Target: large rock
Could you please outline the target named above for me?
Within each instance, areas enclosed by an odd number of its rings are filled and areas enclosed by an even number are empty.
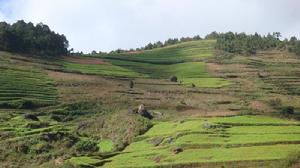
[[[24,118],[27,119],[35,121],[39,121],[38,117],[32,114],[26,114],[25,113]]]
[[[140,106],[139,104],[138,111],[139,114],[145,111],[147,111],[144,104],[141,104]]]
[[[183,149],[178,147],[174,149],[173,152],[175,154],[179,154],[177,153],[183,152]]]
[[[154,118],[153,117],[147,110],[143,104],[141,104],[140,106],[139,104],[138,111],[137,110],[138,114],[139,114],[144,117],[150,119]]]

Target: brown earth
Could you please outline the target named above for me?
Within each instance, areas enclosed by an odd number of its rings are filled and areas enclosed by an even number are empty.
[[[109,63],[97,58],[88,58],[72,56],[64,56],[66,57],[62,57],[66,60],[74,63],[85,64],[94,65],[109,64]]]

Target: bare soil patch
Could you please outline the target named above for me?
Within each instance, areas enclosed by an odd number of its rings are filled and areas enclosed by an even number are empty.
[[[94,65],[109,64],[109,63],[97,58],[88,58],[80,57],[70,56],[66,57],[67,56],[63,57],[66,60],[74,63],[85,64]]]
[[[213,111],[209,112],[200,110],[196,109],[198,110],[187,110],[181,113],[181,114],[185,116],[200,117],[214,117],[229,116],[233,116],[238,114],[240,112],[236,111]]]

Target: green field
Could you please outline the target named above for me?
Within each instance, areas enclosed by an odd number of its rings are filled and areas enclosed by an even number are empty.
[[[271,51],[250,57],[238,55],[231,58],[218,58],[214,49],[215,41],[202,40],[186,42],[151,50],[113,54],[91,55],[54,58],[44,58],[27,56],[3,52],[0,53],[0,148],[0,167],[39,167],[43,168],[66,167],[108,167],[112,168],[125,167],[131,168],[138,167],[247,167],[283,168],[293,164],[298,166],[300,149],[299,94],[299,58],[281,51]],[[155,117],[151,120],[135,113],[140,104],[144,104],[149,113]],[[294,113],[281,112],[288,106],[294,107]],[[178,77],[178,82],[170,82],[169,78],[174,75]],[[36,116],[38,120],[25,117],[29,114]],[[173,151],[178,148],[183,150],[177,154]],[[132,79],[134,87],[130,88],[129,83]]]
[[[65,70],[72,72],[76,72],[86,74],[91,74],[121,77],[138,77],[160,79],[168,79],[172,76],[177,76],[179,81],[183,84],[190,86],[193,84],[198,87],[220,87],[230,85],[230,81],[220,78],[214,77],[208,73],[206,65],[203,61],[208,58],[212,58],[214,51],[213,52],[215,40],[204,40],[200,41],[192,41],[157,49],[135,53],[127,53],[92,56],[100,59],[111,64],[93,65],[87,65],[62,61]]]
[[[48,78],[46,73],[41,72],[37,69],[33,67],[28,67],[16,65],[10,61],[9,57],[4,53],[0,52],[0,84],[1,82],[0,89],[0,106],[10,108],[26,108],[37,107],[41,106],[50,105],[54,103],[57,97],[57,93],[53,82]]]
[[[157,122],[154,127],[136,141],[128,146],[122,153],[110,159],[112,161],[107,163],[104,167],[147,167],[179,165],[186,165],[205,162],[222,162],[250,160],[250,161],[261,160],[270,160],[283,159],[288,156],[290,152],[300,151],[299,145],[300,139],[299,129],[300,130],[299,122],[261,116],[236,116],[238,117],[210,118],[196,119],[177,122]],[[221,124],[225,121],[228,122],[244,124],[248,126],[234,126],[228,127]],[[181,147],[184,151],[176,155],[171,151],[177,147]],[[258,124],[266,124],[259,126],[252,126]],[[273,126],[274,123],[278,126]]]
[[[76,63],[68,62],[63,62],[63,65],[66,70],[70,72],[80,73],[84,74],[99,75],[107,76],[124,77],[142,77],[143,75],[138,73],[119,66],[111,65],[88,65]]]
[[[129,53],[115,54],[107,56],[101,56],[104,58],[118,60],[122,60],[135,62],[139,62],[155,64],[171,64],[183,62],[194,62],[201,61],[205,59],[213,56],[213,52],[212,52],[214,48],[215,40],[202,40],[200,41],[195,41],[187,42],[169,46],[162,48],[155,49],[147,51],[143,51],[134,53]]]

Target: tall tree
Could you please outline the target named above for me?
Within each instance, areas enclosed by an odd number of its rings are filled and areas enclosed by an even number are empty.
[[[0,22],[0,50],[23,53],[41,55],[55,55],[55,56],[68,54],[68,49],[69,45],[68,41],[65,36],[56,33],[50,30],[49,26],[42,23],[38,23],[35,27],[31,22],[27,23],[21,20],[11,25],[4,22]]]

